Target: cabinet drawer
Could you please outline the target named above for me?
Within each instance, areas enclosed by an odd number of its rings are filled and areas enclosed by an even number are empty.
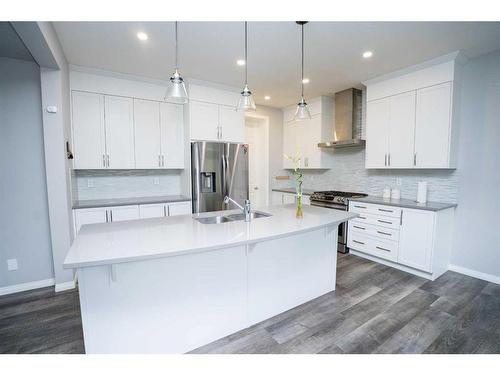
[[[381,215],[399,218],[401,214],[401,208],[392,206],[380,205],[368,203],[351,201],[349,203],[349,211],[359,213],[367,213],[375,215]]]
[[[387,228],[380,227],[375,225],[363,224],[356,222],[348,221],[348,233],[353,233],[363,235],[368,235],[380,239],[384,240],[388,240],[399,241],[399,230]]]
[[[359,213],[359,216],[349,221],[361,225],[376,225],[384,228],[388,228],[396,230],[400,230],[400,218],[391,217],[366,213]]]
[[[385,259],[393,261],[397,261],[398,255],[398,241],[392,241],[382,240],[376,239],[353,231],[348,234],[348,247],[358,251]]]

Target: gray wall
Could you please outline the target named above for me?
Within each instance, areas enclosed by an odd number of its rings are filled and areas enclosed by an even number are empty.
[[[0,287],[54,278],[51,248],[44,156],[43,129],[41,110],[40,73],[38,66],[34,63],[4,58],[0,58],[0,205]],[[19,271],[7,271],[6,259],[18,258]]]
[[[452,264],[477,271],[497,276],[500,282],[500,118],[500,51],[470,61],[463,69],[461,120],[459,163],[458,205],[456,213],[455,236],[452,257]]]

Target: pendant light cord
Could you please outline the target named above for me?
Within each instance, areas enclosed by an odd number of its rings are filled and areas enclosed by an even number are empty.
[[[178,23],[179,22],[175,21],[175,68],[177,71],[178,67]]]
[[[301,48],[301,52],[302,56],[301,57],[301,93],[302,99],[304,96],[304,24],[302,24],[301,27],[301,44],[302,42]]]
[[[247,85],[247,79],[248,73],[247,75],[248,69],[247,52],[247,21],[245,21],[245,85]]]

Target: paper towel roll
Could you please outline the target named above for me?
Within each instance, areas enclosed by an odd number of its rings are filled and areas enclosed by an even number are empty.
[[[427,182],[425,181],[421,181],[419,182],[418,183],[417,198],[417,202],[420,203],[426,203],[427,195]]]

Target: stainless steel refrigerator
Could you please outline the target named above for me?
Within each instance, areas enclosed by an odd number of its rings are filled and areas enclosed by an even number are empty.
[[[222,143],[198,141],[191,143],[192,199],[193,209],[193,213],[198,213],[238,208],[231,201],[227,204],[222,201],[226,194],[243,206],[245,200],[249,197],[248,145],[244,144],[230,143]]]

